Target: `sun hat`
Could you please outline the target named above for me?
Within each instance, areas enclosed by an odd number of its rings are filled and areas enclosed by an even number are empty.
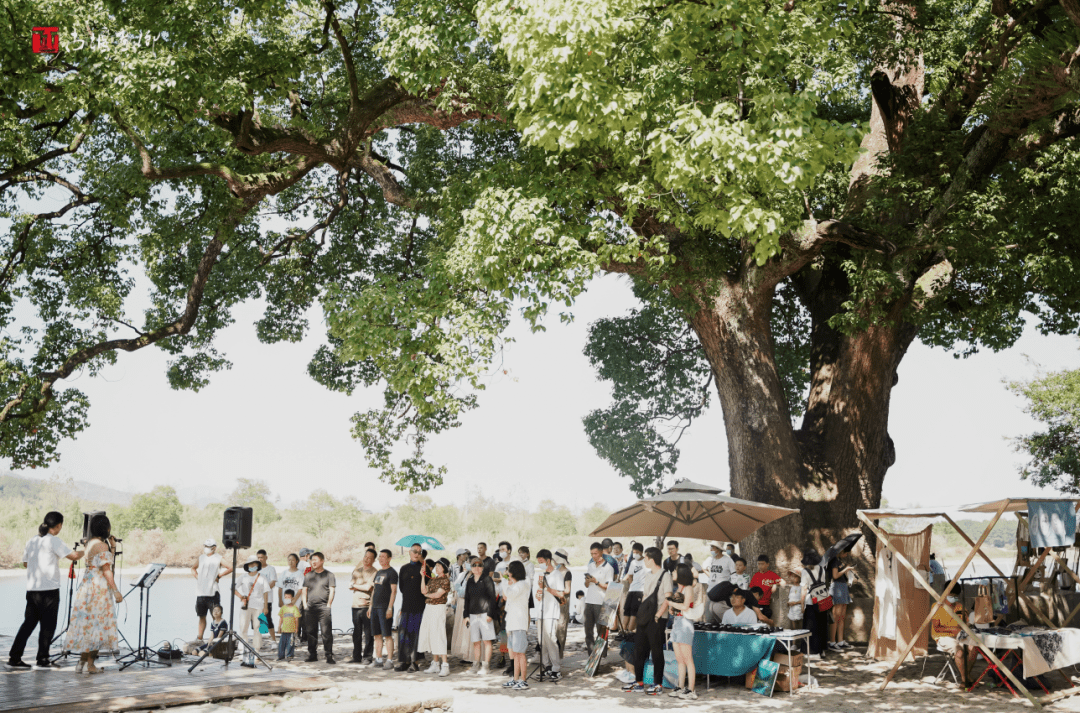
[[[565,549],[560,548],[560,549],[555,550],[554,555],[555,558],[561,560],[562,564],[569,566],[569,562],[568,555]]]
[[[216,547],[216,542],[213,538],[209,538],[204,541],[204,547],[213,548],[211,547]]]
[[[250,555],[244,563],[242,567],[245,571],[250,572],[249,567],[252,563],[258,566],[254,571],[260,571],[262,568],[262,564],[256,555]]]
[[[450,563],[447,558],[444,557],[437,560],[437,564],[442,564],[445,572],[449,572],[450,568]]]

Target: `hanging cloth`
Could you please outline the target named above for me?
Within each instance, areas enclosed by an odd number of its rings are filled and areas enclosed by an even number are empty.
[[[917,585],[914,577],[879,540],[877,548],[874,613],[868,655],[878,659],[895,661],[899,654],[912,639],[915,631],[930,613],[930,600],[928,592]],[[907,534],[885,533],[893,545],[917,570],[928,571],[932,529],[929,525],[923,531]],[[925,656],[929,637],[929,629],[924,629],[912,650],[911,657]]]
[[[1031,545],[1036,548],[1053,547],[1071,547],[1075,544],[1076,522],[1075,505],[1073,501],[1050,501],[1028,500],[1029,524]]]

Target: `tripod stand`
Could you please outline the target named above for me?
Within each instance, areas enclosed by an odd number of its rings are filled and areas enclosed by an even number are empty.
[[[265,661],[261,656],[248,642],[242,635],[237,635],[234,629],[235,596],[237,556],[237,547],[232,547],[233,557],[230,591],[230,610],[228,631],[215,646],[221,646],[229,653],[225,659],[226,667],[230,663],[236,643],[240,644],[264,665],[268,670],[272,670],[272,666]],[[189,667],[188,672],[190,673],[210,655],[212,648],[208,645],[198,660]],[[229,648],[230,642],[234,646]]]
[[[137,648],[127,654],[116,659],[118,663],[130,658],[120,666],[120,671],[140,662],[147,668],[151,665],[171,666],[171,664],[156,659],[157,654],[148,645],[149,595],[149,591],[165,568],[165,564],[150,564],[140,579],[134,584],[125,597],[138,588],[140,592],[140,612],[137,642]]]

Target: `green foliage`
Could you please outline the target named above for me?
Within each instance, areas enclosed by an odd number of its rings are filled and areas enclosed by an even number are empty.
[[[1043,487],[1052,487],[1062,493],[1080,494],[1080,369],[1052,373],[1027,382],[1010,382],[1007,387],[1014,393],[1023,396],[1028,402],[1024,411],[1046,426],[1045,430],[1014,439],[1016,450],[1030,456],[1031,460],[1020,469],[1021,477]]]
[[[133,497],[130,505],[119,512],[113,519],[113,528],[117,533],[128,532],[135,530],[152,530],[175,531],[180,525],[182,520],[183,506],[174,488],[170,486],[157,486],[148,493],[138,494]]]
[[[244,478],[237,478],[237,486],[227,498],[231,506],[237,506],[252,507],[254,523],[262,525],[275,522],[281,518],[275,505],[276,498],[271,500],[272,494],[268,485],[264,480]]]
[[[1017,521],[1011,518],[1003,518],[995,525],[986,541],[986,546],[1004,549],[1015,549],[1016,543]],[[951,525],[945,522],[934,522],[933,527],[933,535],[937,538],[943,538],[945,546],[952,548],[963,548],[970,549],[970,545],[957,533]],[[975,541],[982,535],[988,523],[986,520],[957,520],[957,524],[968,537]]]
[[[568,537],[578,534],[574,515],[568,507],[556,504],[553,500],[544,500],[539,503],[537,517],[539,527],[551,536],[560,537]]]

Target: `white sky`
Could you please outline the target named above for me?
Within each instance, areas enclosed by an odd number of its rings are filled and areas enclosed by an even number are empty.
[[[262,345],[255,339],[253,322],[261,315],[255,303],[236,310],[237,323],[220,334],[219,347],[235,365],[232,370],[212,376],[210,385],[199,393],[171,391],[164,376],[167,355],[154,349],[119,354],[118,363],[93,380],[85,375],[70,382],[90,395],[90,428],[73,441],[62,444],[59,470],[77,479],[138,492],[163,484],[174,485],[187,500],[193,495],[224,498],[238,476],[264,479],[285,504],[303,499],[312,488],[323,487],[340,496],[355,495],[371,510],[400,504],[407,496],[382,483],[364,464],[361,447],[349,436],[351,414],[382,404],[378,389],[348,396],[329,392],[308,377],[304,368],[323,336],[317,313],[308,340],[299,344]],[[520,320],[511,329],[518,342],[509,346],[504,367],[511,373],[493,375],[477,409],[465,415],[463,427],[432,439],[427,455],[450,468],[445,484],[430,493],[435,499],[462,503],[475,488],[498,500],[535,503],[547,497],[577,509],[601,500],[614,510],[634,500],[625,480],[598,458],[585,437],[580,418],[609,401],[608,387],[597,379],[582,353],[588,324],[599,317],[624,313],[634,302],[627,283],[611,275],[597,280],[575,306],[576,323],[568,327],[551,318],[546,333],[531,334]],[[898,456],[885,481],[884,495],[893,506],[956,504],[1014,496],[1049,494],[1019,480],[1016,468],[1022,460],[1006,440],[1037,427],[1022,411],[1023,403],[1004,388],[1002,379],[1028,379],[1037,372],[1032,360],[1045,370],[1075,368],[1080,360],[1076,337],[1042,337],[1030,329],[1012,350],[962,359],[915,344],[903,360],[893,394],[890,422]],[[684,435],[678,476],[728,488],[727,450],[720,407],[714,397],[711,411]],[[48,473],[29,469],[21,473],[42,478]]]

